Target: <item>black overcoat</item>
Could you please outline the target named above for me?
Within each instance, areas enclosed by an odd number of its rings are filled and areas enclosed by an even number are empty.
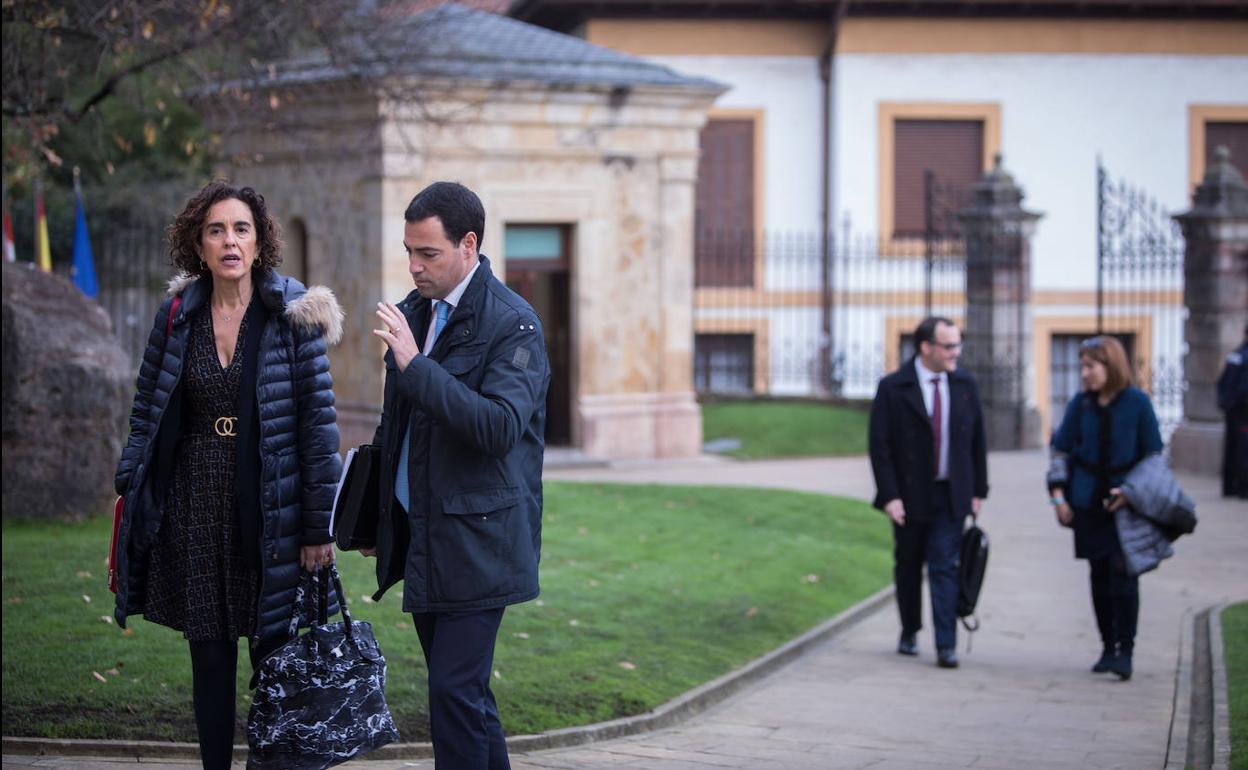
[[[881,510],[888,501],[898,498],[902,500],[908,520],[922,521],[931,520],[931,484],[934,477],[933,433],[912,357],[897,370],[881,380],[871,408],[869,435],[869,450],[877,491],[873,504]],[[952,509],[957,516],[971,513],[971,497],[986,498],[988,491],[985,429],[977,384],[970,374],[959,369],[949,373],[949,443],[948,472]]]

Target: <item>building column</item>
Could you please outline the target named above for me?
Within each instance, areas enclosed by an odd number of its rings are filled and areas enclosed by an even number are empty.
[[[1183,421],[1171,437],[1170,458],[1175,469],[1216,475],[1221,469],[1225,421],[1216,404],[1216,383],[1226,355],[1241,343],[1248,318],[1248,188],[1241,173],[1230,163],[1230,151],[1221,146],[1194,195],[1192,209],[1175,217],[1182,227],[1185,239],[1185,275],[1184,302],[1188,312],[1183,335],[1188,348],[1184,360],[1185,393]]]
[[[693,386],[694,229],[693,225],[694,197],[698,163],[696,153],[666,155],[659,158],[661,258],[660,264],[662,300],[661,304],[659,389],[655,431],[657,457],[691,457],[700,454],[702,442],[701,413]]]
[[[971,205],[959,213],[966,249],[966,305],[964,351],[960,361],[978,380],[983,406],[988,447],[994,450],[1034,447],[1040,444],[1038,412],[1034,402],[1031,365],[1030,242],[1040,215],[1021,208],[1024,193],[1002,166],[1002,156],[997,154],[994,166],[972,189]]]

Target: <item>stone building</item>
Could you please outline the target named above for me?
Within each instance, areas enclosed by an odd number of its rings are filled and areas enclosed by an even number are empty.
[[[346,339],[330,353],[345,447],[371,439],[381,402],[384,349],[372,334],[376,301],[397,301],[412,289],[402,245],[404,208],[417,191],[435,180],[458,180],[480,194],[488,215],[482,246],[497,275],[527,298],[543,317],[552,372],[547,444],[577,447],[593,458],[652,458],[696,455],[701,445],[701,419],[692,384],[692,232],[700,131],[722,86],[708,79],[684,77],[666,67],[485,11],[450,4],[385,22],[375,62],[344,67],[325,57],[279,63],[249,87],[254,114],[266,116],[243,127],[221,126],[229,177],[260,189],[287,230],[287,273],[334,289],[347,313]]]

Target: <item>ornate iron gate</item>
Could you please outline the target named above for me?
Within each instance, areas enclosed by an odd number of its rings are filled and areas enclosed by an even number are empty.
[[[1166,440],[1182,418],[1184,382],[1183,367],[1185,308],[1183,302],[1184,278],[1184,241],[1180,227],[1160,204],[1141,189],[1111,175],[1098,158],[1097,171],[1098,234],[1096,308],[1098,334],[1113,334],[1125,340],[1139,386],[1150,393]]]

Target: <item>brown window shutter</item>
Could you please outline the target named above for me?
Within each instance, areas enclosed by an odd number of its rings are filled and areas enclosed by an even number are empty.
[[[1248,174],[1248,122],[1210,121],[1205,124],[1206,167],[1215,163],[1215,153],[1218,146],[1227,146],[1231,153],[1230,158],[1231,165],[1243,173]]]
[[[922,237],[925,231],[924,171],[931,170],[943,187],[966,188],[978,181],[983,171],[983,122],[978,120],[906,120],[896,120],[894,127],[894,237]]]
[[[754,192],[754,121],[743,119],[710,119],[701,134],[701,147],[695,201],[695,286],[747,286],[753,284]]]

